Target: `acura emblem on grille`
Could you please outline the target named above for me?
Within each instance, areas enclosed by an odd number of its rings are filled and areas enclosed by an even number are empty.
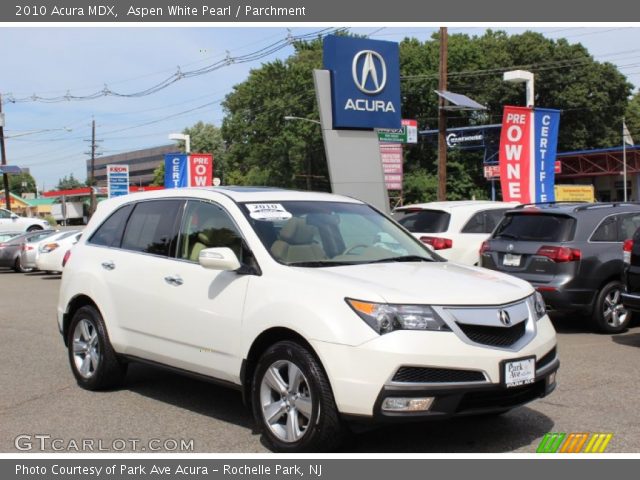
[[[499,310],[498,312],[498,316],[499,320],[502,324],[506,326],[510,326],[511,325],[511,321],[509,313],[505,310]]]
[[[514,246],[513,244],[509,244],[507,248],[508,251],[512,251],[514,250]]]

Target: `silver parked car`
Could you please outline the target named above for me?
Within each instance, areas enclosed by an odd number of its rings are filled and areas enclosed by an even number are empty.
[[[76,230],[70,230],[68,231],[53,231],[43,237],[36,237],[24,244],[20,253],[20,259],[22,267],[28,269],[36,269],[36,262],[39,255],[46,246],[58,240],[72,235],[78,231]]]
[[[0,243],[0,267],[6,267],[13,268],[16,272],[25,273],[31,271],[32,269],[23,267],[21,263],[21,250],[23,245],[38,238],[43,238],[56,231],[51,230],[43,230],[35,232],[31,232],[15,236],[4,242]]]

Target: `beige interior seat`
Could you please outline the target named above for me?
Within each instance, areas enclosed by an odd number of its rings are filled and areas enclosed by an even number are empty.
[[[314,238],[318,233],[317,227],[306,224],[305,219],[293,217],[282,228],[279,233],[278,238],[273,244],[271,248],[271,252],[277,260],[287,263],[324,260],[327,257],[323,249],[319,244],[314,242]]]

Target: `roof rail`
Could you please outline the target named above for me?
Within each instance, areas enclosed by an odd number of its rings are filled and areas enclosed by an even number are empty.
[[[522,204],[515,206],[514,209],[521,209],[526,207],[537,206],[548,206],[568,204],[585,204],[592,205],[588,202],[578,201],[554,201],[552,202],[542,202]]]
[[[575,208],[574,211],[581,211],[586,210],[592,208],[603,208],[608,207],[613,208],[621,206],[634,206],[640,205],[640,202],[636,202],[626,201],[628,202],[620,201],[614,202],[603,202],[589,203],[584,205],[580,205]]]

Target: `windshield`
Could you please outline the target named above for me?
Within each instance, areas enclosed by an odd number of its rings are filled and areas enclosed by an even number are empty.
[[[260,203],[248,202],[243,205],[243,210],[264,246],[278,262],[288,265],[315,267],[401,261],[431,261],[436,259],[427,248],[397,225],[367,205],[335,202],[301,201],[285,201],[276,203]]]

